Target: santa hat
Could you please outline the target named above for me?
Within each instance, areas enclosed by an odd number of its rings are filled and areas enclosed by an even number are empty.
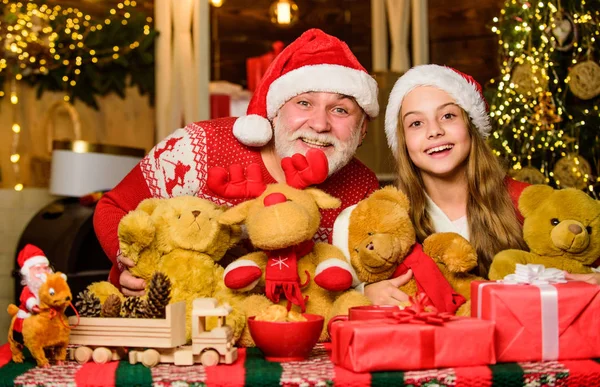
[[[378,87],[376,82],[361,65],[344,42],[317,29],[310,29],[285,48],[268,67],[249,104],[246,116],[238,118],[234,124],[233,133],[241,143],[251,146],[261,146],[267,144],[273,136],[270,120],[274,118],[281,106],[290,99],[305,92],[326,92],[337,93],[354,97],[356,101],[369,117],[373,118],[377,116],[379,111],[378,99]]]
[[[27,244],[20,252],[18,256],[17,261],[20,267],[21,267],[20,271],[22,275],[27,275],[30,268],[36,265],[43,264],[49,265],[49,261],[41,249],[31,244]]]
[[[491,131],[490,119],[487,113],[487,104],[484,97],[481,85],[470,76],[450,67],[429,64],[417,66],[409,70],[397,80],[390,94],[385,115],[385,130],[389,147],[397,158],[397,135],[398,119],[403,99],[413,89],[420,86],[434,86],[448,93],[456,102],[459,106],[467,112],[473,123],[483,138],[487,138]]]

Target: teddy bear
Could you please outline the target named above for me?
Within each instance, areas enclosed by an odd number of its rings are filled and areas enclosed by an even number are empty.
[[[524,189],[518,201],[518,208],[524,218],[523,229],[523,238],[529,248],[529,252],[515,249],[504,250],[496,254],[493,258],[488,277],[493,280],[503,279],[507,275],[515,273],[516,264],[541,264],[547,267],[560,269],[572,273],[592,273],[592,265],[600,256],[600,203],[581,191],[573,188],[555,189],[546,185],[533,185]]]
[[[339,200],[316,188],[297,189],[283,183],[269,184],[260,196],[229,209],[218,220],[228,226],[244,224],[250,241],[257,250],[241,257],[226,267],[224,278],[225,284],[236,297],[236,305],[241,305],[247,316],[257,315],[273,304],[281,304],[296,312],[305,312],[324,316],[325,322],[320,338],[320,342],[328,340],[327,323],[332,316],[346,314],[349,307],[370,304],[369,300],[357,291],[351,290],[352,280],[351,267],[339,249],[327,243],[311,241],[320,224],[320,209],[337,208],[340,204]],[[254,346],[253,340],[246,328],[238,344],[242,346]],[[336,260],[340,265],[319,266],[323,261]]]
[[[57,364],[63,364],[66,359],[69,341],[70,327],[64,314],[66,309],[70,304],[72,297],[71,291],[66,280],[66,275],[60,272],[45,274],[44,280],[38,292],[39,298],[39,312],[31,315],[23,320],[22,333],[23,343],[16,342],[13,336],[13,327],[18,317],[19,307],[11,303],[7,309],[8,313],[13,316],[9,327],[8,340],[12,356],[12,360],[16,363],[22,363],[24,359],[23,352],[23,346],[27,347],[39,367],[49,368],[50,364],[45,352],[48,351],[48,355],[53,357]]]
[[[221,303],[229,303],[222,279],[224,269],[217,262],[222,259],[228,249],[236,244],[241,238],[241,228],[236,225],[227,225],[219,222],[219,218],[224,214],[225,209],[207,200],[192,196],[183,196],[163,199],[152,198],[142,201],[135,210],[124,216],[118,226],[119,243],[121,252],[136,264],[129,269],[134,276],[144,279],[148,283],[155,272],[159,271],[165,274],[171,282],[171,302],[185,301],[187,316],[186,334],[189,340],[191,332],[191,318],[192,303],[195,298],[214,297]],[[240,311],[235,309],[228,317],[228,324],[234,328],[234,337],[238,338],[245,323],[245,315]]]
[[[412,268],[413,278],[399,289],[412,296],[424,291],[438,311],[470,315],[470,303],[464,301],[470,299],[470,281],[480,278],[468,273],[477,265],[476,251],[468,241],[456,233],[434,233],[426,239],[422,246],[416,242],[415,230],[410,217],[410,203],[404,193],[392,186],[387,186],[376,191],[356,205],[345,209],[335,221],[333,235],[333,243],[343,251],[355,270],[356,276],[355,282],[371,283],[396,277]]]

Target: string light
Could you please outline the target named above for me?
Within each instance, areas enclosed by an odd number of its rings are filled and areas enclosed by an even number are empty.
[[[578,41],[570,34],[572,49],[566,50],[559,46],[565,43],[556,37],[554,29],[559,21],[564,22],[565,10],[560,8],[560,2],[545,1],[531,2],[524,0],[507,0],[499,16],[494,18],[491,31],[498,36],[501,63],[500,78],[489,82],[494,91],[490,106],[490,113],[494,126],[490,142],[496,155],[512,161],[510,169],[517,172],[527,166],[536,168],[548,183],[552,182],[561,187],[561,182],[548,167],[553,165],[559,158],[575,154],[580,150],[579,144],[580,136],[597,130],[600,115],[587,113],[593,108],[588,106],[584,117],[573,118],[572,114],[575,110],[569,103],[565,89],[569,89],[569,78],[565,71],[565,56],[570,67],[587,60],[586,54],[599,47],[594,47],[593,35],[597,36],[600,23],[600,13],[589,11],[582,2],[573,1],[575,9],[571,9],[573,28],[577,28],[582,38]],[[582,168],[588,163],[580,157],[575,156],[570,160],[573,166],[570,173],[582,182],[577,185],[593,193],[599,191],[593,187],[600,179]],[[588,148],[594,145],[585,143]]]
[[[107,18],[101,22],[92,22],[92,17],[73,7],[64,8],[59,5],[52,6],[30,2],[21,2],[6,0],[1,0],[4,10],[4,15],[0,22],[0,75],[11,81],[11,90],[9,96],[12,108],[13,120],[11,127],[12,135],[10,158],[16,182],[14,189],[20,192],[24,186],[21,180],[20,165],[22,158],[18,151],[20,134],[22,130],[18,115],[19,109],[18,81],[22,80],[24,75],[47,75],[52,69],[65,68],[64,75],[61,79],[65,93],[64,100],[70,102],[69,91],[77,86],[82,67],[87,63],[95,64],[113,61],[140,47],[140,41],[136,40],[121,47],[116,46],[109,50],[100,51],[87,47],[84,43],[90,34],[98,33],[111,23],[111,19]],[[111,15],[123,14],[122,24],[126,24],[132,17],[132,13],[137,5],[135,1],[126,0],[117,4],[115,9],[110,10]],[[140,33],[140,38],[151,33],[152,18],[147,16],[143,29]],[[78,50],[77,55],[72,57],[74,50]],[[0,91],[0,97],[4,97],[4,92]],[[58,32],[62,30],[60,41]]]

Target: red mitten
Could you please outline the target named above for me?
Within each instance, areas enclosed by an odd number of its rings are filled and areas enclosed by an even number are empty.
[[[349,289],[352,285],[352,277],[351,273],[347,270],[340,267],[335,266],[327,268],[320,272],[317,266],[317,274],[314,279],[315,283],[324,289],[331,291],[341,291]]]
[[[224,283],[228,288],[236,290],[243,289],[251,285],[261,277],[262,273],[261,269],[255,265],[246,265],[242,266],[236,265],[237,267],[230,268],[230,266],[235,264],[239,262],[235,262],[228,266],[224,273]]]
[[[263,180],[260,165],[256,164],[251,164],[247,166],[245,170],[240,164],[234,164],[229,167],[229,173],[224,167],[213,167],[208,169],[207,184],[208,188],[218,195],[228,198],[254,198],[260,196],[266,188],[266,186]]]
[[[318,149],[311,149],[307,152],[306,157],[300,154],[295,154],[291,157],[283,158],[281,164],[285,174],[287,184],[298,189],[302,189],[312,185],[320,184],[328,177],[328,161],[324,152]]]

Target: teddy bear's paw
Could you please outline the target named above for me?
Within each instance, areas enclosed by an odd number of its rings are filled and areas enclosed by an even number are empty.
[[[250,260],[240,259],[228,265],[224,272],[224,283],[228,288],[239,291],[248,291],[254,288],[257,284],[262,274],[261,270],[256,263]]]
[[[239,347],[255,347],[255,344],[249,331],[249,327],[245,327],[239,340],[237,341],[236,345]]]
[[[349,289],[352,286],[353,278],[350,266],[346,262],[336,259],[328,259],[317,266],[315,273],[316,275],[314,279],[315,283],[324,289],[330,291],[341,291]]]
[[[473,246],[465,239],[457,234],[446,245],[444,249],[438,257],[431,256],[435,261],[444,265],[445,265],[446,269],[453,273],[464,273],[468,272],[477,266],[477,253]]]
[[[23,363],[24,359],[24,356],[22,352],[18,352],[20,353],[13,353],[12,358],[13,362],[18,363]]]
[[[470,317],[471,315],[471,300],[468,300],[460,306],[456,312],[456,315],[459,316],[466,317]]]

